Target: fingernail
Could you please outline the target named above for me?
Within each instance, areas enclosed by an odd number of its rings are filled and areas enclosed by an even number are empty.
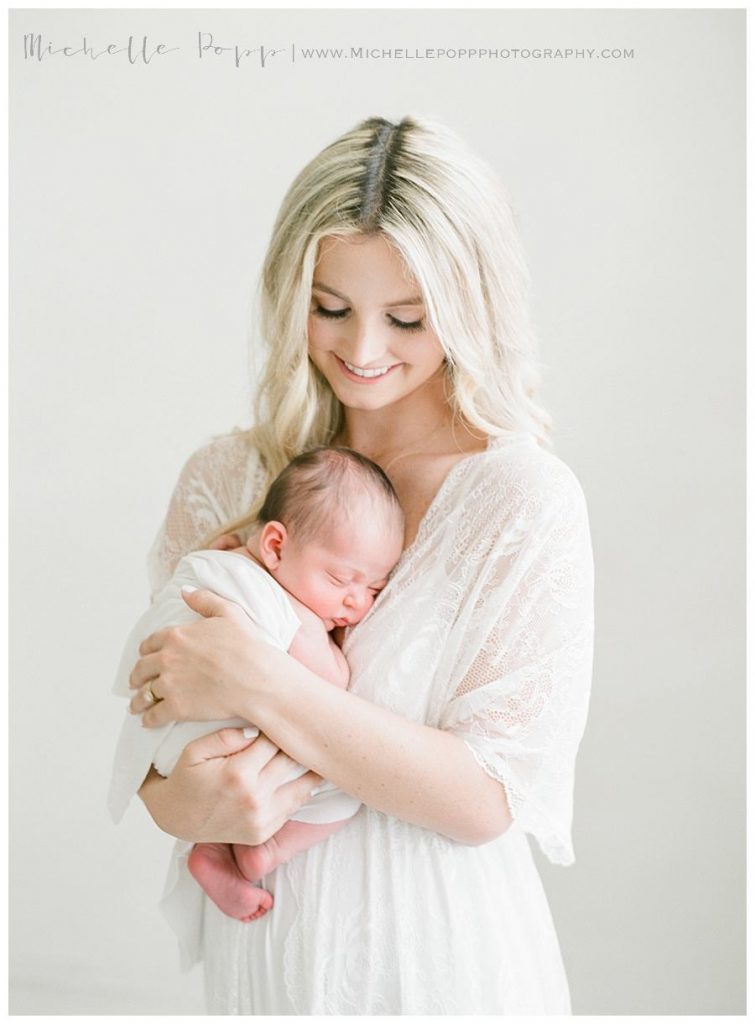
[[[181,592],[184,593],[190,593],[195,592],[197,588],[193,586],[187,585],[185,585],[181,587]]]

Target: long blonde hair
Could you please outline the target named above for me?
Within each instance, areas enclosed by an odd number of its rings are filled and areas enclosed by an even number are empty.
[[[256,398],[256,424],[250,436],[261,456],[270,482],[290,459],[312,446],[330,443],[342,425],[343,410],[327,382],[307,357],[307,322],[319,242],[323,237],[382,233],[396,247],[422,290],[429,324],[445,351],[453,410],[472,428],[493,437],[520,431],[531,432],[541,444],[548,445],[552,420],[536,399],[540,376],[528,311],[528,276],[511,205],[496,174],[444,125],[405,116],[398,124],[373,116],[339,138],[304,167],[287,192],[275,223],[260,281],[261,332],[268,356]]]

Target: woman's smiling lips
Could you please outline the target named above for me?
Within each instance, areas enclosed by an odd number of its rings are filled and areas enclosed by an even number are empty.
[[[402,364],[397,363],[387,367],[378,367],[367,370],[361,370],[337,356],[335,357],[343,373],[349,380],[363,384],[371,384],[384,379],[395,369]]]

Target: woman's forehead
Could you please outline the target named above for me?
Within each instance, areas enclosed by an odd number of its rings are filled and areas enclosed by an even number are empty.
[[[321,240],[312,284],[343,299],[342,291],[346,288],[378,288],[395,290],[392,300],[395,305],[413,304],[418,298],[421,303],[421,291],[415,279],[398,249],[383,235],[357,235],[348,237],[328,236]]]

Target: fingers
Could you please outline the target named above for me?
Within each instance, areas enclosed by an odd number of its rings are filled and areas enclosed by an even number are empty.
[[[269,760],[260,774],[260,779],[263,784],[273,790],[278,789],[281,785],[289,780],[293,771],[297,766],[297,762],[284,752],[278,749],[273,757]]]
[[[199,738],[188,744],[182,756],[186,758],[189,764],[195,765],[208,760],[225,757],[241,752],[250,746],[255,741],[254,737],[246,737],[242,728],[229,728],[222,729]]]
[[[210,549],[219,550],[230,550],[242,546],[242,541],[238,534],[234,533],[228,533],[220,536],[210,544]]]
[[[260,733],[258,737],[252,740],[248,748],[240,756],[241,767],[259,775],[274,758],[282,753],[276,745],[265,735]]]
[[[136,663],[129,677],[129,688],[136,690],[141,689],[145,684],[159,675],[160,671],[160,655],[157,653],[142,656]]]
[[[182,589],[181,594],[185,602],[191,609],[204,617],[211,617],[231,614],[239,610],[237,605],[220,597],[211,591],[203,589],[191,589],[187,587]]]
[[[142,641],[139,647],[139,655],[145,655],[155,653],[161,650],[173,629],[167,628],[159,630],[149,636]]]
[[[177,630],[173,629],[160,630],[150,635],[140,644],[138,649],[141,656],[136,663],[129,676],[129,688],[138,691],[143,689],[145,685],[159,676],[162,669],[162,656],[163,650],[170,636]],[[142,711],[152,703],[149,699],[144,703],[132,701],[131,710],[135,712]],[[163,696],[153,688],[154,695],[159,698]]]
[[[155,678],[151,678],[136,691],[130,702],[129,707],[130,712],[134,714],[142,713],[155,705],[163,699],[158,691],[158,680]]]
[[[291,757],[281,750],[265,735],[261,733],[255,738],[249,739],[234,749],[226,749],[213,756],[227,756],[238,751],[238,756],[235,760],[237,771],[259,779],[259,783],[265,791],[272,792],[288,779],[297,763]],[[219,736],[223,733],[235,733],[243,730],[228,729],[212,735]],[[227,741],[231,744],[238,742],[234,736],[229,736]],[[158,712],[159,705],[146,714]],[[223,745],[224,739],[219,738],[218,744]]]
[[[144,688],[142,688],[132,700],[130,707],[133,714],[141,714],[141,725],[145,728],[157,728],[175,722],[175,712],[171,710],[169,702],[163,699],[159,699],[154,703],[145,698],[144,694],[147,683]]]
[[[287,815],[293,814],[307,801],[314,791],[324,780],[316,772],[309,771],[304,775],[278,788],[278,795],[284,799],[289,808]]]

